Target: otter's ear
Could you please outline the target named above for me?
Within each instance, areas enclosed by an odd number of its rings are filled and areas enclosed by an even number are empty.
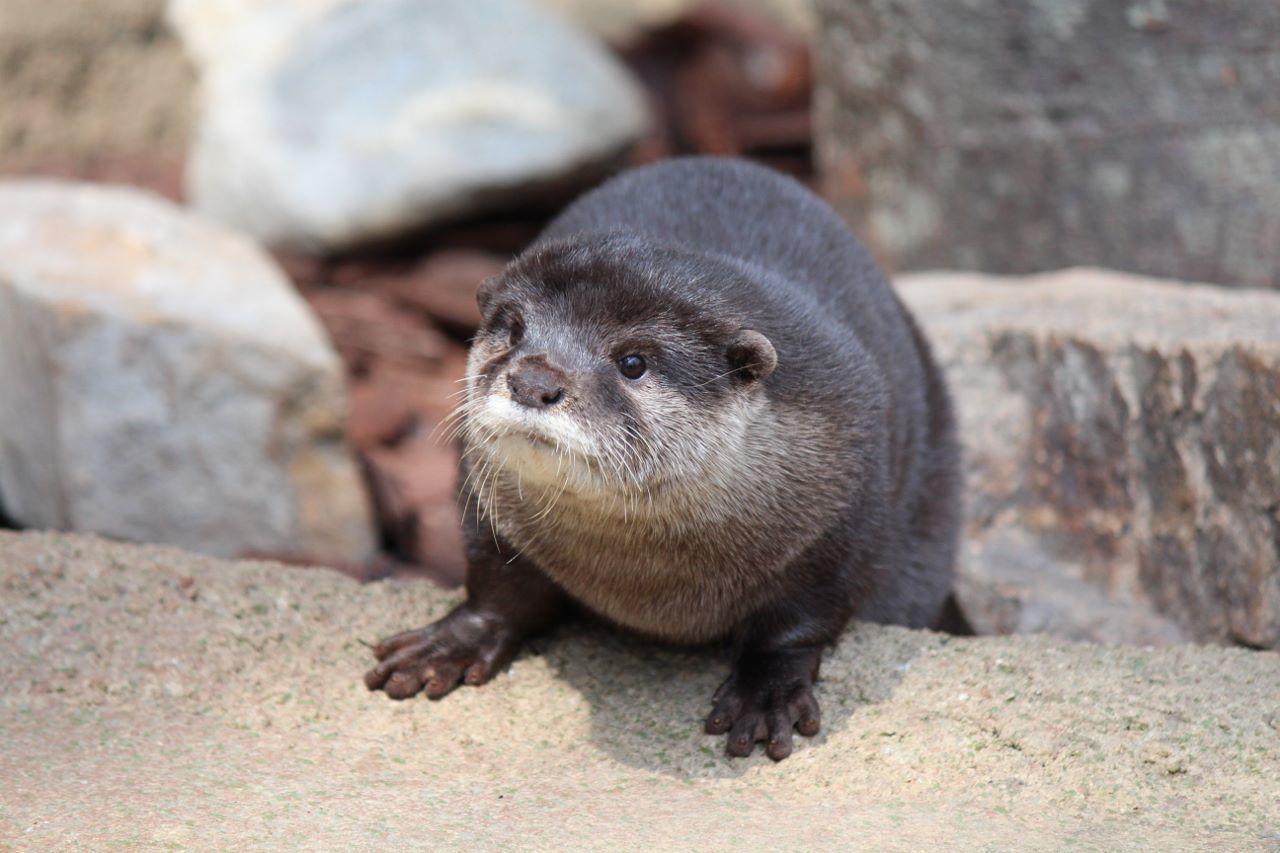
[[[777,355],[774,347],[767,337],[755,330],[741,329],[730,344],[727,353],[731,366],[735,371],[734,376],[740,381],[749,382],[760,381],[768,377],[777,366]]]
[[[500,275],[494,275],[484,280],[477,290],[476,299],[481,315],[487,317],[494,298],[502,288],[505,279]]]

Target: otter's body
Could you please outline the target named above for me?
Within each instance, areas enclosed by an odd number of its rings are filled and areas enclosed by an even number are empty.
[[[470,559],[468,605],[424,630],[385,643],[370,684],[406,696],[426,685],[429,693],[446,692],[466,672],[469,681],[483,680],[513,653],[521,638],[554,620],[566,595],[620,625],[672,642],[700,642],[732,635],[738,649],[734,672],[718,694],[708,730],[730,731],[730,751],[749,752],[754,741],[767,738],[774,757],[791,751],[791,726],[808,734],[818,726],[811,689],[822,647],[836,638],[851,616],[918,627],[933,623],[949,591],[960,515],[958,453],[945,387],[919,332],[881,274],[834,212],[799,184],[746,162],[702,158],[677,160],[627,173],[578,200],[501,276],[484,287],[480,301],[486,322],[471,352],[467,404],[463,407],[464,473],[462,496]],[[468,626],[490,636],[491,665],[482,650],[451,648]],[[461,660],[448,685],[433,691],[444,658]]]

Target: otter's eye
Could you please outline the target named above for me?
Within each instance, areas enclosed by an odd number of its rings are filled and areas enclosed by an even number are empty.
[[[647,367],[645,360],[642,356],[633,354],[624,356],[618,359],[617,364],[622,375],[626,378],[632,380],[636,380],[640,378],[645,374]]]
[[[525,330],[523,322],[518,319],[513,319],[510,324],[509,331],[509,346],[513,347],[519,344],[523,337]]]

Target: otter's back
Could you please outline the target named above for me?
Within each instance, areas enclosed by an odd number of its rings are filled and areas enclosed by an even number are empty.
[[[827,307],[868,308],[863,297],[887,288],[870,257],[828,205],[793,179],[746,161],[708,157],[691,157],[669,160],[623,174],[580,198],[546,229],[539,242],[553,240],[584,232],[617,231],[631,232],[700,252],[729,256],[770,271]],[[850,289],[851,280],[864,286]]]

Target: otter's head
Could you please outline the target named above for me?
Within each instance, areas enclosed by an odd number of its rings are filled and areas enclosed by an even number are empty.
[[[470,351],[463,417],[467,447],[475,466],[517,475],[524,484],[539,483],[583,494],[653,492],[666,484],[713,470],[719,455],[741,450],[745,434],[764,402],[764,384],[778,361],[768,337],[743,325],[722,294],[733,292],[734,268],[633,239],[607,236],[552,243],[526,254],[482,286],[478,296],[483,322]]]

